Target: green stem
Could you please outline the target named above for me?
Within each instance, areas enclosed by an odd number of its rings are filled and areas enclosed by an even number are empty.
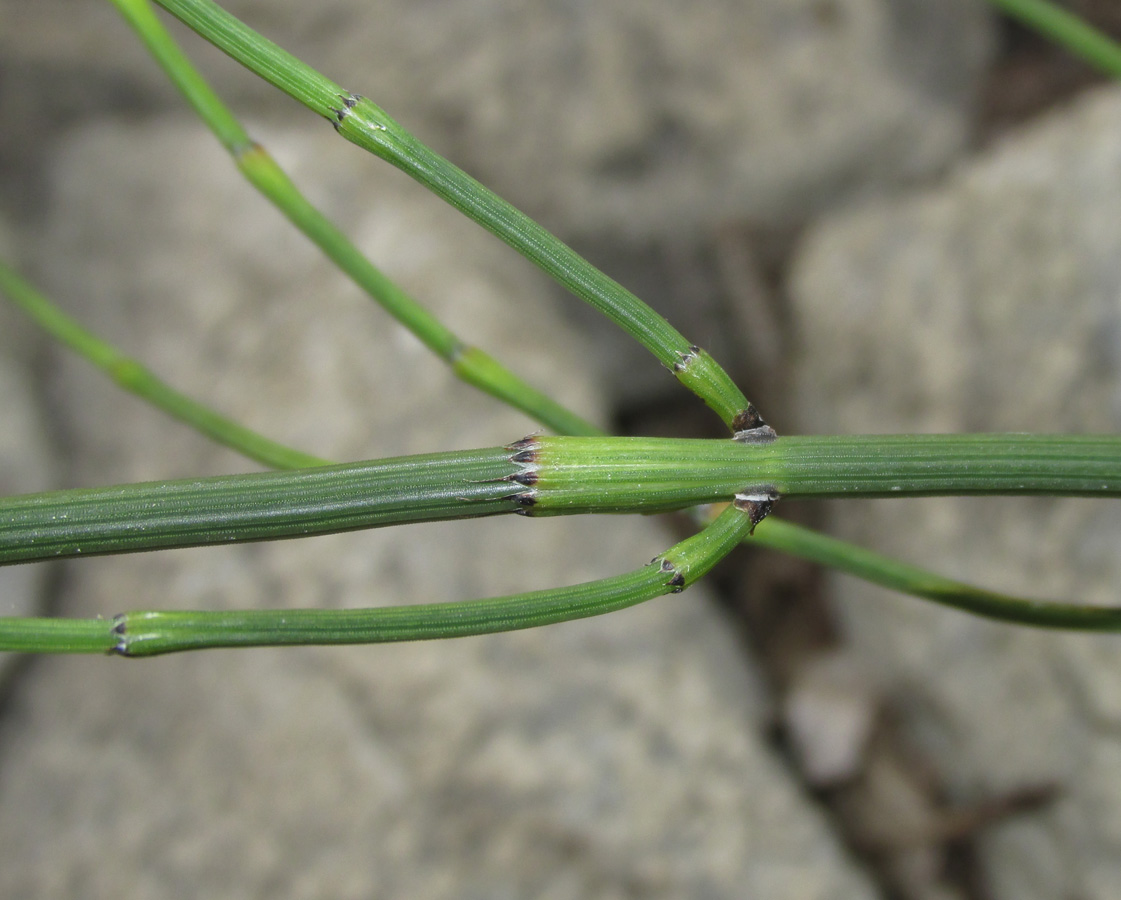
[[[1121,608],[1099,607],[1026,599],[984,590],[934,573],[775,518],[770,518],[760,524],[753,537],[752,542],[830,567],[881,586],[969,613],[1004,622],[1044,628],[1096,631],[1121,631]]]
[[[114,620],[0,619],[0,649],[27,652],[115,652],[127,656],[147,656],[177,651],[224,647],[371,643],[450,638],[528,628],[613,612],[663,594],[679,592],[699,579],[742,540],[752,525],[749,518],[731,506],[702,532],[683,541],[642,568],[626,574],[578,585],[478,601],[347,610],[168,611],[134,612],[117,616]]]
[[[883,586],[969,612],[1007,622],[1043,627],[1112,630],[1121,626],[1121,610],[1037,601],[997,594],[958,582],[788,523],[769,518],[755,535],[755,543],[833,567]],[[114,377],[118,383],[207,435],[269,466],[285,468],[324,464],[315,458],[275,443],[227,419],[171,389],[144,368],[80,327],[0,262],[0,287],[47,331]],[[101,621],[4,618],[0,623],[7,649],[32,650],[48,643],[54,652],[79,652],[108,650],[116,644],[116,638],[108,633],[109,624]]]
[[[120,386],[221,444],[228,446],[250,458],[272,468],[294,468],[325,465],[325,460],[279,444],[247,428],[180,393],[165,383],[139,362],[125,355],[81,326],[42,295],[0,260],[0,290],[49,334],[104,372]]]
[[[539,437],[532,442],[532,459],[525,465],[536,478],[537,501],[530,511],[536,515],[580,510],[644,512],[672,509],[729,498],[731,494],[763,488],[788,498],[815,499],[849,497],[879,498],[973,494],[1121,496],[1121,435],[1094,436],[971,434],[943,435],[785,436],[765,444],[742,444],[735,441],[652,438],[589,438]]]
[[[706,352],[692,344],[665,319],[614,280],[596,268],[536,222],[422,143],[367,98],[357,98],[337,128],[345,138],[397,167],[516,250],[581,299],[605,315],[645,347],[684,384],[705,401],[728,425],[749,406],[746,399],[727,375]]]
[[[309,202],[262,146],[251,140],[244,128],[211,88],[159,22],[148,0],[112,0],[172,81],[234,159],[242,174],[366,293],[448,365],[459,378],[527,414],[558,433],[593,435],[598,429],[526,383],[480,349],[469,346],[379,270],[354,245],[347,236]]]
[[[520,485],[504,479],[516,472],[509,449],[495,449],[426,455],[284,472],[269,472],[32,494],[0,499],[0,563],[286,538],[413,522],[498,514],[520,510]]]
[[[1071,12],[1045,0],[989,0],[999,9],[1039,32],[1106,74],[1121,78],[1121,45]]]
[[[1117,439],[1008,436],[794,438],[732,450],[715,444],[552,444],[545,438],[504,449],[314,470],[303,483],[218,484],[222,479],[104,490],[23,497],[0,506],[0,533],[28,525],[17,521],[29,508],[53,522],[43,531],[47,544],[79,536],[78,519],[96,531],[115,502],[121,504],[124,549],[138,549],[126,531],[154,523],[157,540],[177,541],[216,526],[213,542],[249,539],[254,527],[266,536],[291,535],[322,526],[328,531],[397,521],[525,509],[537,513],[669,509],[745,491],[757,496],[893,496],[952,493],[1060,493],[1117,496]],[[472,603],[364,610],[125,614],[114,620],[4,619],[0,625],[0,649],[52,652],[114,651],[133,655],[209,646],[382,641],[455,636],[531,626],[610,611],[689,584],[749,533],[753,519],[732,506],[714,524],[638,572],[585,585]],[[401,168],[495,233],[636,336],[736,430],[749,430],[757,423],[744,398],[718,366],[616,283],[597,272],[552,236],[420,143],[369,101],[354,96],[254,33],[207,0],[167,0],[163,5],[247,66],[334,123],[345,136]],[[759,531],[758,542],[832,565],[876,582],[992,618],[1051,627],[1114,629],[1121,621],[1121,611],[1026,601],[976,589],[781,522],[769,522]],[[1121,75],[1121,51],[1111,40],[1053,5],[1035,0],[992,0],[1113,75]],[[290,183],[195,75],[180,87],[239,161],[241,169],[267,196],[271,184],[288,193]],[[154,377],[65,318],[53,318],[55,333],[131,387]],[[458,374],[481,385],[506,381],[494,361],[430,328],[426,343],[443,347]],[[257,498],[262,506],[222,534],[223,523]],[[141,0],[114,0],[131,20],[148,12]],[[308,465],[315,457],[295,455],[264,460],[271,465]],[[295,487],[296,493],[270,523],[267,511]],[[153,513],[144,521],[127,504],[138,499]],[[192,423],[211,434],[204,415]],[[233,436],[231,446],[247,445],[244,436]],[[289,218],[304,217],[294,204]]]
[[[0,563],[302,536],[403,523],[515,512],[544,515],[667,511],[744,496],[761,498],[886,497],[979,494],[1025,494],[1121,496],[1121,436],[959,435],[786,437],[761,445],[724,440],[552,437],[529,438],[502,448],[425,455],[287,472],[272,472],[24,495],[0,500]]]
[[[333,121],[342,96],[346,94],[344,89],[272,42],[265,39],[213,2],[193,0],[156,0],[160,5],[194,31],[249,69],[325,119]]]
[[[667,320],[520,211],[424,145],[370,100],[350,93],[263,37],[209,0],[158,0],[159,4],[234,59],[330,121],[344,137],[396,166],[514,248],[583,300],[592,305],[636,339],[703,400],[732,428],[737,428],[750,405],[724,370],[705,352],[684,338]]]
[[[119,641],[112,631],[114,621],[100,618],[90,619],[58,618],[23,618],[0,616],[0,651],[28,653],[107,653],[112,651]]]

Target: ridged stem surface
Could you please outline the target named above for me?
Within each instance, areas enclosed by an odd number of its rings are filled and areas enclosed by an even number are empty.
[[[242,125],[195,68],[157,18],[148,0],[112,0],[177,88],[234,159],[241,173],[330,259],[368,295],[449,366],[459,378],[522,411],[550,429],[563,434],[596,434],[598,429],[530,385],[479,348],[467,344],[377,268],[340,229],[309,202],[263,146],[252,140]]]
[[[0,499],[0,563],[292,537],[415,522],[519,512],[535,516],[667,511],[735,498],[739,494],[767,494],[785,498],[890,497],[979,494],[1121,496],[1121,436],[957,435],[788,436],[762,445],[725,440],[552,437],[527,438],[505,447],[396,458],[318,468],[43,493]]]
[[[613,612],[668,593],[678,593],[704,575],[745,537],[752,525],[748,517],[731,506],[701,532],[674,546],[641,568],[621,575],[582,584],[476,601],[343,610],[141,611],[122,614],[110,619],[0,619],[0,650],[54,653],[110,652],[132,657],[208,648],[231,647],[372,643],[451,638],[528,628]]]
[[[342,88],[259,34],[209,0],[158,0],[159,4],[234,59],[331,122],[343,137],[394,165],[511,246],[577,296],[596,308],[637,340],[732,427],[750,406],[741,391],[712,357],[682,336],[666,319],[519,210],[423,144],[371,100]]]

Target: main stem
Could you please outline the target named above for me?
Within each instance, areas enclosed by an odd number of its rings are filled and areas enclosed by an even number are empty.
[[[528,438],[505,447],[398,458],[320,468],[34,494],[0,499],[0,563],[293,537],[412,522],[518,512],[534,516],[667,511],[718,501],[789,498],[884,497],[978,494],[1025,494],[1121,496],[1121,436],[929,435],[925,436],[805,436],[780,438],[768,444],[746,444],[730,440],[550,437]]]

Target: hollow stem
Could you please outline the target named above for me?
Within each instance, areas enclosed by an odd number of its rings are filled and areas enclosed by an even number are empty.
[[[665,511],[739,498],[891,497],[978,494],[1121,496],[1121,436],[955,435],[898,436],[786,437],[759,446],[726,440],[551,437],[528,438],[505,447],[407,457],[286,472],[273,472],[34,494],[0,499],[0,563],[291,537],[414,522],[519,512],[533,516]]]
[[[51,492],[0,499],[0,563],[286,538],[413,522],[491,515],[519,510],[520,485],[503,479],[517,471],[505,447],[486,450],[424,455],[337,466]]]
[[[640,569],[625,574],[583,584],[476,601],[346,610],[156,611],[124,613],[111,620],[49,619],[0,619],[0,650],[49,653],[110,652],[133,657],[207,648],[230,647],[372,643],[451,638],[529,628],[613,612],[658,596],[679,592],[700,578],[741,541],[752,525],[748,516],[731,506],[700,533],[682,541]]]
[[[634,337],[733,428],[749,407],[741,391],[712,357],[682,336],[671,324],[616,281],[605,275],[540,225],[422,143],[370,100],[344,89],[254,31],[209,0],[158,0],[160,5],[240,63],[331,122],[345,138],[394,165],[514,248],[577,296],[590,304]]]
[[[187,58],[157,18],[148,0],[112,0],[171,80],[233,158],[243,175],[368,295],[449,366],[459,378],[522,411],[544,425],[560,433],[588,435],[598,433],[595,427],[524,381],[479,348],[468,345],[377,268],[340,230],[307,200],[263,146],[251,140],[245,129]]]

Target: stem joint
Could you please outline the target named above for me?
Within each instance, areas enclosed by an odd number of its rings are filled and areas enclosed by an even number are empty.
[[[770,513],[780,496],[773,486],[761,486],[736,494],[733,501],[735,507],[748,515],[750,522],[749,534],[753,533],[757,525]]]
[[[765,422],[752,403],[748,403],[745,409],[736,414],[732,422],[733,440],[743,443],[752,444],[763,444],[773,442],[777,437],[775,430]]]
[[[339,108],[333,107],[329,107],[330,111],[334,114],[336,121],[332,123],[337,133],[342,124],[350,112],[357,104],[362,99],[361,96],[350,92],[338,94],[339,99],[342,101],[343,106]]]
[[[126,657],[131,655],[129,651],[128,640],[126,633],[127,625],[127,618],[126,614],[119,614],[113,617],[113,624],[111,628],[111,633],[117,640],[108,652]]]

